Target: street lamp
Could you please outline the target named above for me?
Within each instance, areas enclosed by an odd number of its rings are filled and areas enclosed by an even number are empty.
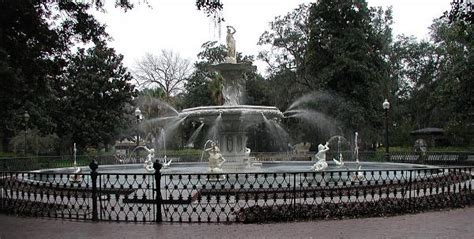
[[[139,108],[137,107],[135,111],[135,115],[137,120],[136,133],[136,142],[138,148],[139,145],[139,124],[142,114]]]
[[[24,123],[24,156],[26,156],[27,148],[27,131],[28,123],[30,116],[26,110],[23,115]]]
[[[386,98],[385,100],[382,105],[382,106],[385,111],[385,146],[386,148],[385,157],[388,162],[389,159],[389,148],[388,131],[388,111],[390,108],[390,104]]]

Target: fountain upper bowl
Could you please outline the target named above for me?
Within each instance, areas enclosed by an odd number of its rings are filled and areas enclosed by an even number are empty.
[[[205,123],[211,122],[217,118],[220,114],[222,118],[229,119],[237,119],[245,121],[259,121],[263,120],[264,115],[267,119],[279,119],[283,118],[283,113],[277,108],[273,106],[266,106],[244,105],[224,105],[222,106],[203,106],[191,108],[184,109],[179,113],[179,117],[182,118],[186,117],[188,121],[189,120],[193,120],[202,121]]]

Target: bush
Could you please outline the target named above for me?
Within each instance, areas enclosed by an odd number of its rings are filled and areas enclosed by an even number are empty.
[[[49,155],[54,153],[57,151],[57,147],[59,143],[59,138],[56,134],[42,135],[38,129],[32,129],[27,132],[26,137],[26,154],[31,153],[41,155]],[[10,140],[10,148],[12,152],[18,153],[22,153],[25,148],[25,131],[21,131]]]

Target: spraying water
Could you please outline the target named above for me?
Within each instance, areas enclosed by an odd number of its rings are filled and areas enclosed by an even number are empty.
[[[146,121],[148,123],[153,125],[156,124],[161,124],[161,125],[165,124],[170,121],[173,121],[178,119],[180,119],[175,116],[170,116],[166,117],[159,117],[150,119]]]
[[[75,183],[80,181],[82,177],[83,176],[79,174],[83,171],[82,170],[81,168],[77,166],[77,161],[76,157],[77,153],[76,143],[74,143],[73,146],[73,166],[74,174],[70,176],[69,180]]]
[[[177,116],[179,113],[176,109],[167,103],[155,97],[149,96],[144,96],[140,98],[140,108],[149,113],[156,115],[164,116],[173,115]]]
[[[207,138],[209,138],[215,141],[219,140],[218,139],[217,137],[219,129],[221,125],[222,121],[222,113],[220,113],[213,123],[211,129],[210,127],[209,131],[207,135]]]
[[[200,159],[201,163],[203,161],[203,157],[205,152],[206,152],[205,150],[208,144],[214,142],[211,140],[207,140],[204,145],[203,148]]]
[[[265,124],[265,125],[270,131],[270,133],[272,137],[277,139],[277,142],[279,142],[279,146],[283,149],[285,148],[285,144],[289,139],[289,135],[286,131],[278,122],[274,120],[270,120],[262,113],[263,120]]]
[[[162,129],[161,127],[160,134],[162,141],[164,157],[166,160],[167,155],[166,157],[166,133],[163,127]]]
[[[324,132],[326,132],[330,135],[334,134],[337,130],[337,120],[334,119],[320,112],[314,110],[304,109],[294,109],[296,110],[292,110],[284,112],[285,116],[286,114],[288,118],[296,118],[300,119],[306,123]]]
[[[358,141],[358,132],[355,132],[354,145],[354,155],[356,163],[359,164],[359,156]]]
[[[197,137],[201,131],[203,127],[206,124],[202,123],[200,125],[193,133],[186,144],[187,147],[194,147],[194,142]]]
[[[334,142],[338,144],[340,148],[340,145],[344,143],[344,144],[348,144],[348,140],[344,137],[340,135],[337,135],[333,136],[326,142],[330,143],[330,144]]]
[[[332,95],[326,92],[322,92],[316,91],[318,92],[313,92],[302,96],[293,102],[287,110],[288,111],[299,107],[307,103],[314,102],[314,103],[318,103],[324,101],[334,101],[335,97]]]
[[[76,158],[77,152],[76,143],[74,143],[73,146],[73,164],[75,169],[77,166],[77,162]]]
[[[187,117],[182,117],[184,118],[175,118],[175,120],[171,122],[170,123],[165,125],[162,129],[164,130],[162,134],[164,133],[165,137],[169,136],[170,135],[174,135],[174,134],[177,129],[186,118]]]

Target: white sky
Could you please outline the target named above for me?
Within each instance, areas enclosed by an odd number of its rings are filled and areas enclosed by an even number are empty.
[[[224,7],[223,16],[226,21],[222,25],[222,33],[220,39],[211,22],[202,11],[196,11],[195,0],[148,0],[152,6],[152,10],[144,5],[135,4],[135,8],[125,13],[120,9],[114,8],[113,4],[107,7],[107,13],[94,13],[100,22],[107,24],[106,30],[115,40],[109,43],[119,53],[124,55],[124,62],[127,67],[132,68],[136,61],[142,57],[146,52],[158,54],[163,49],[170,49],[178,53],[184,58],[194,62],[202,44],[210,40],[217,40],[224,44],[225,40],[225,25],[233,25],[237,31],[235,35],[237,50],[247,55],[257,55],[262,48],[256,44],[262,33],[269,28],[268,23],[273,20],[275,16],[283,15],[292,10],[302,3],[315,2],[310,0],[222,0]],[[393,6],[393,31],[394,35],[400,34],[413,35],[420,39],[426,39],[433,19],[441,16],[443,12],[450,9],[450,0],[368,0],[369,6]],[[264,64],[257,63],[260,72],[264,71]],[[115,1],[108,1],[105,3],[110,4]]]

